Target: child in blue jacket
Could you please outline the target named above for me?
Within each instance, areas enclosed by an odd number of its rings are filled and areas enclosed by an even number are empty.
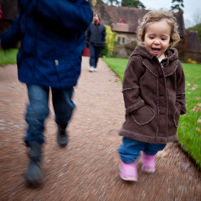
[[[42,144],[45,142],[43,133],[44,129],[44,122],[49,113],[48,103],[50,89],[52,93],[52,98],[55,114],[55,120],[58,126],[57,141],[60,147],[65,147],[68,142],[68,137],[66,128],[71,117],[75,105],[72,100],[73,88],[76,84],[81,71],[81,60],[82,52],[85,46],[85,32],[94,17],[90,6],[87,0],[40,0],[36,1],[20,0],[18,1],[19,13],[14,21],[6,32],[0,35],[2,49],[6,49],[14,47],[18,41],[21,41],[21,46],[17,55],[18,75],[19,80],[27,85],[27,89],[29,101],[25,118],[28,126],[25,142],[30,149],[28,156],[30,160],[25,178],[28,184],[35,185],[39,185],[42,181],[41,159],[42,153]]]

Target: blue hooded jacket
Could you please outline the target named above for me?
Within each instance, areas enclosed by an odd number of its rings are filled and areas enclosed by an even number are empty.
[[[81,69],[81,56],[86,43],[85,38],[85,32],[94,17],[90,6],[87,0],[19,0],[19,14],[9,28],[8,31],[0,36],[3,49],[12,48],[19,41],[21,41],[21,46],[18,53],[17,60],[19,80],[27,84],[34,84],[47,87],[58,88],[68,88],[76,85]]]

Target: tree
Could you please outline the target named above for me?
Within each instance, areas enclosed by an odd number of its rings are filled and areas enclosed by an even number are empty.
[[[114,46],[116,43],[116,33],[112,31],[110,26],[109,25],[105,25],[106,31],[106,37],[105,46],[103,50],[101,52],[101,56],[111,57],[113,56]]]
[[[116,6],[120,4],[120,1],[118,0],[102,0],[103,3],[110,5],[116,5]]]
[[[138,0],[122,0],[121,6],[130,7],[138,8],[145,9],[146,8],[143,3]]]
[[[171,11],[176,11],[174,10],[179,11],[183,11],[182,7],[183,9],[184,7],[183,0],[172,0],[172,2],[170,3],[175,4],[171,6]]]

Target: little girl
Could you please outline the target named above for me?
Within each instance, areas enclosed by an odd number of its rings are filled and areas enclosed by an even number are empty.
[[[123,83],[123,93],[126,111],[126,119],[119,134],[123,137],[123,143],[118,150],[121,158],[120,169],[120,175],[123,180],[134,181],[138,181],[136,160],[142,150],[142,171],[149,173],[153,173],[155,170],[155,159],[157,152],[163,150],[168,142],[177,141],[177,128],[180,115],[186,113],[185,100],[185,79],[183,69],[179,60],[178,59],[178,53],[176,49],[172,48],[180,39],[178,32],[178,26],[175,18],[171,12],[160,10],[155,10],[147,13],[144,17],[138,28],[138,40],[140,44],[132,53],[125,71]]]

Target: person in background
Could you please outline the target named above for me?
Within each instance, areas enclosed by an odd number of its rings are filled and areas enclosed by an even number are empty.
[[[28,154],[29,162],[25,177],[27,184],[36,186],[41,184],[43,180],[42,167],[41,169],[42,159],[42,148],[45,141],[43,133],[45,128],[44,123],[49,113],[48,103],[50,90],[52,94],[52,99],[55,115],[55,121],[58,127],[57,138],[57,142],[60,147],[65,147],[68,142],[68,134],[66,129],[72,116],[75,105],[72,99],[74,87],[77,83],[78,78],[80,74],[82,53],[86,43],[85,32],[94,17],[90,6],[87,0],[42,0],[38,1],[20,0],[18,1],[19,13],[14,21],[6,32],[0,35],[2,49],[6,49],[14,47],[18,41],[21,41],[21,46],[17,55],[18,77],[20,81],[26,84],[29,101],[26,112],[25,119],[28,125],[25,142],[29,150]]]
[[[89,71],[92,72],[97,71],[97,64],[100,53],[102,48],[104,48],[105,44],[105,39],[106,33],[104,25],[101,23],[100,22],[100,16],[96,13],[93,18],[93,24],[92,22],[87,30],[86,37],[88,47],[89,45],[90,51],[90,62],[89,60],[90,66]]]
[[[118,150],[121,159],[120,168],[120,176],[123,180],[134,181],[138,181],[137,168],[137,160],[141,151],[142,163],[142,171],[149,173],[155,172],[155,159],[157,152],[163,150],[168,142],[177,141],[177,129],[180,115],[186,114],[185,97],[185,78],[183,69],[178,57],[178,53],[176,49],[171,47],[176,45],[180,39],[178,32],[178,26],[173,13],[161,9],[148,12],[140,23],[138,29],[138,39],[140,44],[132,53],[126,68],[123,81],[123,93],[126,112],[126,119],[119,133],[123,138],[123,143]]]

